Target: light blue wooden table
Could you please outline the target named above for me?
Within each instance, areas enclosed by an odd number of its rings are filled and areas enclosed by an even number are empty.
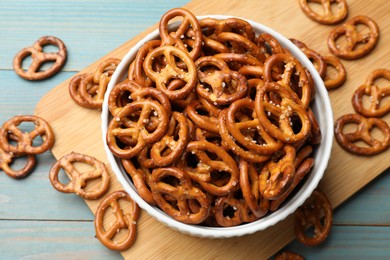
[[[74,0],[70,1],[28,0],[1,0],[0,7],[0,125],[14,115],[32,114],[36,105],[42,96],[57,85],[77,72],[138,34],[158,21],[162,14],[171,8],[184,5],[188,0],[159,1],[155,0],[109,1],[90,1]],[[38,156],[38,165],[33,173],[23,180],[13,180],[0,171],[0,259],[117,259],[121,258],[121,254],[106,249],[94,236],[93,215],[82,199],[74,195],[65,195],[53,189],[48,179],[48,172],[55,160],[50,151]],[[390,258],[390,172],[389,169],[335,211],[334,225],[331,235],[325,244],[315,248],[307,248],[294,241],[286,248],[300,253],[309,259],[345,259]],[[54,35],[60,38],[66,43],[69,55],[66,65],[60,73],[47,80],[36,82],[25,81],[17,76],[12,69],[12,61],[15,54],[24,47],[29,46],[42,35]]]

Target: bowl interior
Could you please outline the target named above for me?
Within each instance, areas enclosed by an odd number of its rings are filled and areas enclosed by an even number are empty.
[[[324,173],[327,166],[331,151],[333,136],[333,116],[327,90],[326,89],[321,78],[312,64],[302,52],[286,38],[273,30],[263,25],[247,19],[241,18],[249,22],[253,27],[257,34],[262,33],[268,33],[275,37],[283,47],[288,49],[312,74],[316,90],[316,95],[315,100],[311,103],[311,107],[317,119],[321,129],[322,135],[322,140],[320,145],[315,149],[314,156],[315,164],[310,174],[301,187],[294,195],[289,197],[278,210],[254,222],[233,227],[210,227],[195,225],[188,225],[175,220],[157,207],[152,206],[145,202],[138,194],[132,182],[122,167],[119,159],[112,154],[107,145],[106,140],[107,127],[111,119],[111,116],[108,110],[108,97],[112,88],[126,77],[129,65],[134,58],[139,48],[147,41],[157,38],[159,34],[158,30],[153,31],[133,47],[129,51],[122,60],[112,77],[105,95],[101,116],[102,122],[102,136],[105,150],[109,163],[117,178],[123,187],[142,209],[146,210],[151,215],[163,223],[172,228],[187,234],[204,237],[223,238],[250,234],[273,225],[282,220],[292,213],[310,196],[312,192],[317,186]],[[225,19],[232,16],[214,15],[209,15],[205,16],[198,16],[198,20],[207,17],[211,17],[217,19]],[[173,27],[178,26],[173,23]]]

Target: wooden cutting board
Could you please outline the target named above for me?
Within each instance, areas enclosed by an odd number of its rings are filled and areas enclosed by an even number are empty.
[[[272,255],[294,238],[292,216],[274,226],[254,234],[238,238],[220,239],[209,239],[193,237],[179,233],[161,224],[143,211],[138,224],[138,236],[134,246],[121,254],[126,258],[148,259],[161,258],[165,259],[192,258],[242,258],[253,257],[263,259]],[[225,1],[211,0],[205,1],[193,0],[184,6],[197,15],[218,14],[239,16],[256,21],[274,29],[289,38],[299,39],[323,55],[329,55],[326,43],[327,36],[334,27],[317,24],[306,17],[301,10],[297,1],[285,0],[275,1],[271,0],[265,1],[249,0]],[[56,136],[56,142],[52,152],[57,159],[73,151],[87,154],[95,157],[109,165],[104,152],[100,124],[100,112],[79,107],[72,101],[68,93],[68,79],[44,96],[37,105],[35,114],[44,118],[51,124]],[[386,0],[367,1],[349,0],[349,14],[348,19],[357,15],[366,15],[372,18],[378,23],[381,36],[378,44],[373,52],[367,56],[355,61],[343,61],[348,73],[347,81],[341,88],[331,91],[330,95],[335,119],[344,114],[354,112],[350,100],[355,89],[363,83],[370,72],[378,68],[390,68],[390,52],[388,43],[390,42],[390,2]],[[335,141],[328,169],[319,187],[327,193],[334,207],[336,207],[389,167],[389,151],[373,157],[355,156],[343,151]],[[143,33],[132,39],[83,70],[79,73],[92,72],[99,62],[108,57],[122,58],[135,43],[157,26],[154,26]],[[110,191],[123,189],[110,169],[112,183]],[[85,201],[94,213],[100,201]],[[390,114],[384,119],[390,124]]]

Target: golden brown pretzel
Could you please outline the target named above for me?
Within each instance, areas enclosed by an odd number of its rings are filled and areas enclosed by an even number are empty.
[[[259,87],[256,94],[255,107],[257,115],[263,126],[270,135],[286,143],[293,143],[305,139],[311,131],[311,125],[310,120],[305,108],[295,94],[287,88],[285,88],[277,83],[268,82],[263,86]],[[280,104],[276,104],[271,100],[267,100],[267,97],[271,92],[276,93],[281,99]],[[294,123],[292,121],[293,116],[302,123],[299,131],[294,131],[293,128]],[[273,122],[277,123],[277,126],[272,123]]]
[[[119,64],[121,60],[114,58],[108,58],[100,63],[93,74],[88,74],[81,80],[79,90],[81,96],[85,103],[85,107],[95,109],[100,109],[102,106],[104,97],[107,87],[112,75]],[[91,92],[91,88],[97,89],[93,92]]]
[[[295,233],[297,240],[305,245],[310,246],[316,246],[320,244],[325,241],[328,236],[330,232],[333,220],[333,215],[332,206],[326,195],[322,192],[316,189],[309,198],[304,204],[296,210],[295,215]],[[313,236],[309,236],[305,231],[309,226],[314,226]],[[324,217],[324,221],[320,220]]]
[[[185,116],[181,113],[175,111],[172,114],[171,120],[172,124],[170,126],[166,135],[161,138],[161,140],[154,143],[151,148],[150,155],[156,166],[163,167],[171,164],[179,158],[185,149],[189,141],[189,133],[188,122]]]
[[[348,151],[360,155],[374,155],[384,151],[390,146],[390,128],[388,124],[384,120],[377,118],[366,118],[358,114],[346,114],[337,119],[335,123],[335,135],[336,139],[341,146]],[[351,123],[358,124],[357,128],[354,132],[344,133],[344,126]],[[384,136],[379,140],[375,138],[371,135],[371,131],[374,127],[381,131]],[[360,146],[357,142],[362,141],[368,146]]]
[[[226,62],[231,70],[234,70],[239,71],[242,67],[247,66],[263,66],[264,64],[258,60],[258,59],[247,53],[233,53],[230,52],[226,53],[220,53],[213,55],[213,56]]]
[[[171,106],[174,108],[172,109],[180,112],[184,112],[183,111],[191,102],[197,98],[195,91],[191,91],[188,96],[183,99],[171,100]],[[182,83],[178,84],[181,86],[185,85],[180,80],[176,80],[179,82],[179,81]],[[175,81],[174,81],[170,83],[171,86],[174,85]]]
[[[240,175],[240,185],[243,197],[245,201],[249,208],[256,217],[259,218],[267,214],[270,206],[270,201],[262,197],[260,193],[259,186],[259,174],[257,169],[255,165],[247,162],[241,159],[239,163]]]
[[[253,101],[255,101],[256,96],[257,92],[257,89],[261,86],[265,84],[265,83],[262,79],[258,78],[250,78],[252,79],[248,79],[248,85],[247,98]]]
[[[283,147],[284,143],[268,134],[265,130],[257,117],[255,110],[255,102],[247,98],[245,99],[237,100],[228,107],[226,114],[226,125],[229,132],[241,145],[246,147],[247,149],[263,155],[270,155],[278,151]]]
[[[213,56],[206,56],[198,59],[195,64],[197,68],[198,72],[199,83],[197,84],[196,89],[198,95],[215,105],[227,105],[245,96],[247,89],[247,83],[245,77],[235,71],[230,70],[228,66],[224,61]],[[215,69],[207,69],[209,67],[213,67]],[[206,70],[202,69],[206,68]]]
[[[65,63],[67,54],[66,47],[60,39],[53,36],[43,36],[36,41],[33,46],[27,47],[18,52],[14,58],[13,62],[13,66],[16,73],[23,78],[29,80],[41,80],[52,76],[61,70],[61,69]],[[57,52],[51,53],[43,52],[43,46],[51,44],[57,46],[59,50]],[[22,63],[25,58],[31,54],[32,62],[29,68],[25,71],[22,67]],[[54,63],[50,68],[44,71],[39,71],[41,65],[48,61],[53,61]]]
[[[305,69],[300,62],[296,59],[290,54],[286,53],[271,55],[265,62],[264,67],[264,73],[263,77],[266,82],[276,82],[285,87],[290,89],[294,91],[301,100],[305,108],[308,108],[313,95],[311,86]],[[284,65],[284,67],[276,79],[275,77],[274,70],[281,67],[278,66]]]
[[[291,185],[288,188],[285,193],[275,200],[272,200],[270,206],[270,211],[272,212],[276,211],[279,207],[288,197],[295,188],[301,181],[311,170],[314,164],[314,159],[309,157],[312,154],[313,150],[312,146],[308,145],[299,150],[297,154],[294,162],[295,172]]]
[[[143,62],[148,53],[152,50],[160,46],[161,44],[161,40],[152,40],[147,42],[139,49],[133,62],[133,67],[129,67],[128,76],[129,79],[135,81],[143,87],[153,87],[154,85],[153,81],[149,78],[146,75],[143,68]]]
[[[262,169],[259,176],[259,189],[261,194],[265,199],[272,200],[276,200],[286,192],[290,186],[294,177],[295,173],[295,168],[294,163],[296,156],[296,151],[294,147],[290,145],[285,145],[283,149],[283,154],[281,158],[277,159],[277,161],[269,161]]]
[[[229,227],[232,226],[236,226],[242,223],[247,221],[244,220],[244,216],[247,214],[248,208],[244,201],[236,198],[231,194],[227,195],[229,196],[219,197],[215,200],[214,212],[214,216],[216,221],[219,226]]]
[[[155,142],[161,139],[165,134],[167,130],[169,121],[167,112],[160,103],[152,100],[141,100],[130,103],[117,113],[109,123],[106,136],[107,144],[110,150],[117,156],[121,158],[129,158],[133,157],[143,149],[146,144]],[[154,117],[159,126],[159,127],[150,132],[146,127]],[[128,138],[133,142],[133,146],[121,147],[120,138]],[[122,128],[124,124],[129,125],[129,127]]]
[[[218,117],[219,113],[222,111],[222,107],[220,106],[215,105],[207,100],[203,98],[198,96],[199,97],[197,97],[199,101],[208,112],[210,115],[211,116]]]
[[[271,34],[267,33],[260,33],[256,39],[256,44],[259,46],[263,53],[267,53],[269,55],[265,55],[268,56],[274,54],[283,53],[285,52],[283,47],[280,44]]]
[[[222,139],[222,145],[230,150],[235,154],[239,156],[243,159],[253,163],[260,163],[265,161],[269,159],[269,156],[267,155],[257,153],[249,149],[245,149],[237,143],[235,139],[231,136],[227,128],[226,121],[227,116],[226,115],[227,111],[226,109],[222,111],[221,112],[218,118],[219,126],[219,132]]]
[[[107,77],[103,77],[102,79],[102,83],[95,83],[93,79],[94,79],[94,75],[93,73],[89,73],[82,77],[82,78],[78,87],[78,93],[81,98],[83,101],[83,107],[91,109],[100,109],[102,106],[102,102],[104,94],[99,90],[102,89],[105,91],[109,81]]]
[[[228,53],[230,52],[229,48],[222,43],[219,42],[203,35],[203,40],[204,44],[202,49],[202,53],[201,56],[211,56],[217,54],[224,53]]]
[[[150,169],[137,164],[139,164],[137,160],[135,160],[135,156],[134,158],[128,159],[121,159],[121,162],[127,174],[129,174],[136,189],[141,198],[145,200],[148,203],[152,205],[157,205],[153,198],[152,193],[149,186],[149,184],[152,174]]]
[[[27,115],[22,116],[16,116],[5,122],[0,130],[0,147],[6,151],[12,153],[16,155],[31,154],[40,154],[48,150],[53,146],[55,139],[53,131],[49,124],[43,119],[37,116]],[[18,126],[24,122],[29,122],[33,123],[35,128],[29,132],[23,132]],[[33,145],[34,139],[39,136],[43,138],[42,144],[38,145]],[[17,143],[14,145],[8,141],[10,141],[9,134],[15,136],[14,141]]]
[[[324,59],[327,65],[327,69],[324,77],[323,78],[325,86],[328,90],[340,87],[342,85],[343,85],[346,79],[346,70],[341,61],[336,56],[330,55],[328,56],[323,56]],[[336,73],[335,75],[331,75],[330,70],[329,72],[329,67],[333,67],[335,69]]]
[[[150,152],[153,145],[154,144],[148,144],[144,146],[144,148],[133,158],[136,158],[137,164],[139,164],[141,168],[153,170],[152,169],[157,167],[156,163],[155,162],[151,157],[151,156]],[[171,127],[168,127],[168,133],[170,128]],[[171,124],[173,120],[172,121],[172,117],[170,123]]]
[[[112,89],[109,95],[108,102],[108,108],[111,114],[115,115],[128,103],[135,101],[139,101],[145,99],[149,99],[158,101],[163,107],[169,116],[171,113],[171,106],[170,102],[168,98],[165,94],[158,90],[154,88],[145,88],[143,87],[135,81],[131,80],[125,80],[115,85]],[[124,103],[123,100],[128,101]]]
[[[348,6],[346,0],[299,0],[301,8],[306,15],[311,19],[319,23],[324,24],[335,24],[340,22],[345,19],[348,13]],[[317,12],[310,7],[310,3],[316,3],[321,5],[324,13]],[[337,5],[337,11],[335,14],[333,9],[332,4]]]
[[[104,97],[107,87],[112,75],[119,64],[121,59],[112,58],[108,58],[100,63],[96,69],[94,73],[88,73],[75,75],[71,80],[69,84],[69,93],[72,99],[79,105],[86,108],[95,109],[100,109],[102,106]]]
[[[104,164],[95,158],[90,156],[73,152],[60,158],[52,167],[49,174],[50,181],[54,188],[63,193],[74,193],[85,199],[95,200],[103,196],[109,188],[110,178],[109,174]],[[58,176],[62,168],[68,175],[70,179],[70,182],[66,184],[61,183]],[[74,163],[84,163],[94,168],[87,171],[81,171],[75,167]],[[95,180],[96,179],[100,179],[99,184],[96,188],[91,189],[87,187],[89,181]]]
[[[252,41],[247,38],[236,33],[230,32],[223,32],[217,35],[217,40],[222,43],[232,45],[231,52],[236,53],[247,53],[251,55],[257,59],[261,62],[264,62],[266,59],[266,57],[262,50]]]
[[[210,115],[210,114],[203,104],[198,101],[200,100],[194,100],[185,108],[185,112],[195,125],[200,128],[214,133],[218,133],[219,132],[218,127],[218,122],[217,124],[218,119],[214,116]]]
[[[236,18],[229,18],[220,20],[212,18],[205,18],[199,21],[201,27],[205,32],[206,36],[215,40],[219,34],[225,32],[233,32],[238,34],[252,41],[255,39],[255,34],[254,30],[250,24],[246,21],[242,19]]]
[[[108,195],[105,199],[101,201],[97,209],[94,223],[96,236],[103,245],[112,250],[123,251],[131,247],[135,241],[136,235],[136,221],[138,220],[140,211],[139,207],[124,190],[119,190]],[[115,215],[114,222],[107,228],[105,228],[104,221],[107,209],[111,207],[114,217]],[[119,237],[119,239],[115,239],[116,235],[119,234],[122,229],[127,231],[124,235]],[[122,200],[128,202],[122,206],[118,202]]]
[[[109,94],[108,103],[108,108],[111,114],[111,115],[115,116],[124,106],[133,101],[132,98],[132,93],[142,89],[142,86],[135,81],[133,80],[125,80],[121,82],[120,82],[114,86],[111,90]]]
[[[358,88],[354,93],[352,99],[352,103],[355,110],[360,114],[367,117],[381,117],[385,115],[390,112],[390,101],[388,100],[382,103],[382,100],[387,98],[390,94],[390,83],[389,85],[390,77],[390,70],[386,69],[378,69],[371,72],[365,83]],[[383,78],[387,80],[387,86],[383,87],[380,87],[374,83],[378,78]],[[363,100],[363,96],[369,96],[369,103],[370,103],[368,107],[364,105]]]
[[[81,95],[80,90],[81,83],[85,77],[89,76],[93,76],[92,74],[88,74],[84,73],[85,74],[79,74],[72,77],[70,81],[68,90],[71,97],[74,101],[74,102],[80,106],[84,107],[89,108],[88,104]],[[88,88],[87,93],[88,91],[88,95],[93,95],[95,94],[98,87],[97,85],[92,86]]]
[[[95,83],[99,83],[99,80],[100,82],[102,76],[107,77],[111,77],[114,72],[121,61],[120,59],[116,58],[108,58],[99,63],[99,64],[94,73],[94,77],[93,80]]]
[[[150,185],[153,197],[156,202],[163,211],[171,216],[175,219],[188,224],[198,224],[204,221],[207,217],[210,211],[210,206],[211,202],[209,197],[200,189],[193,185],[189,176],[186,172],[176,167],[168,167],[164,168],[158,168],[153,171],[151,180],[150,181]],[[195,213],[193,212],[188,204],[192,200],[196,200],[200,206]],[[175,180],[170,183],[166,181],[169,177]],[[166,196],[167,196],[173,200],[173,202],[167,201]],[[176,204],[174,206],[170,203]]]
[[[113,87],[110,93],[108,100],[108,109],[114,117],[120,111],[127,105],[132,102],[137,101],[141,101],[145,100],[158,102],[162,106],[169,117],[171,113],[171,105],[168,98],[165,94],[158,90],[154,88],[143,88],[138,84],[134,81],[126,79]],[[149,116],[151,118],[145,118],[145,127],[147,131],[151,132],[155,130],[159,127],[158,113],[154,110],[153,114]],[[123,117],[122,120],[121,125],[125,127],[134,128],[134,123],[133,121],[136,116],[139,116],[139,111],[132,114],[133,118],[129,117]],[[124,144],[132,146],[137,142],[130,137],[121,136],[117,138]]]
[[[148,53],[143,64],[144,70],[147,76],[151,78],[156,84],[157,89],[158,89],[164,93],[172,100],[183,99],[187,97],[194,88],[197,82],[196,68],[194,62],[187,53],[178,48],[168,45],[166,46],[162,46],[154,49]],[[165,57],[166,62],[165,66],[160,71],[154,71],[153,66],[154,61],[161,57]],[[170,88],[170,83],[173,79],[182,80],[184,84],[178,88]],[[176,60],[178,59],[185,64],[186,70],[180,69]]]
[[[245,76],[248,80],[248,88],[249,86],[249,80],[254,79],[259,80],[263,78],[264,70],[264,66],[255,66],[245,65],[241,67],[238,72]]]
[[[217,133],[210,132],[206,130],[204,130],[200,128],[196,128],[195,133],[193,140],[202,141],[206,141],[215,144],[223,149],[227,150],[222,144],[223,141],[222,140],[221,136]]]
[[[1,148],[0,149],[0,170],[2,170],[9,176],[16,179],[22,178],[24,177],[32,171],[36,164],[36,159],[34,154],[20,155],[21,156],[27,156],[27,161],[25,165],[21,169],[17,170],[11,169],[11,165],[13,162],[18,156],[12,153],[7,152]],[[16,141],[16,137],[11,135],[9,137],[11,140]]]
[[[324,78],[326,74],[327,64],[325,60],[322,55],[321,55],[315,51],[309,48],[302,42],[296,39],[291,39],[289,40],[300,49],[307,57],[313,64],[321,77],[322,78]]]
[[[328,46],[330,51],[335,55],[340,58],[351,60],[360,58],[366,55],[372,51],[376,45],[379,37],[379,30],[378,26],[375,21],[366,16],[359,15],[353,18],[347,21],[347,22],[331,31],[328,37]],[[357,25],[363,25],[369,28],[369,33],[363,34],[357,31]],[[338,38],[342,36],[346,36],[346,41],[345,45],[341,46],[337,43]]]
[[[213,195],[220,196],[224,196],[239,188],[239,170],[235,161],[224,149],[212,143],[205,141],[193,141],[188,144],[186,151],[187,157],[190,154],[198,159],[198,162],[195,167],[191,167],[188,162],[184,162],[183,168],[190,176],[193,180],[198,182],[204,190]],[[182,164],[183,162],[185,157],[183,157]]]
[[[171,45],[177,47],[183,51],[188,52],[190,57],[195,61],[199,56],[201,51],[202,45],[202,33],[200,25],[198,20],[192,13],[187,10],[183,8],[174,8],[165,13],[161,18],[159,24],[159,29],[161,40],[162,45]],[[169,21],[177,17],[183,17],[183,20],[180,24],[176,31],[170,31],[168,26]],[[192,39],[194,43],[191,46],[191,50],[189,53],[185,43],[183,41],[187,32],[191,28],[192,30]]]

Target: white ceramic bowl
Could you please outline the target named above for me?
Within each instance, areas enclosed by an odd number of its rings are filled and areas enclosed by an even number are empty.
[[[314,80],[316,91],[316,96],[314,101],[312,102],[311,107],[319,123],[322,134],[322,141],[319,147],[315,151],[314,157],[315,161],[314,167],[306,180],[300,189],[291,197],[276,211],[254,222],[232,227],[210,227],[195,225],[184,224],[172,218],[157,207],[151,206],[140,197],[129,177],[122,167],[119,159],[112,154],[106,143],[106,137],[107,127],[111,118],[108,108],[108,97],[113,86],[122,81],[127,75],[128,66],[135,56],[139,48],[146,42],[159,36],[158,29],[152,32],[130,49],[117,68],[112,77],[105,95],[101,118],[102,120],[102,136],[107,157],[113,171],[123,187],[136,202],[143,209],[149,214],[168,226],[183,233],[202,237],[219,238],[223,238],[246,235],[265,229],[279,222],[295,211],[311,194],[318,184],[322,177],[327,166],[331,151],[333,136],[333,116],[330,102],[327,91],[318,73],[312,64],[300,50],[285,37],[273,30],[263,25],[247,19],[244,19],[252,25],[257,34],[262,33],[268,33],[275,37],[283,47],[287,48],[311,73]],[[198,19],[209,17],[220,19],[231,18],[231,16],[215,15],[210,15],[206,16],[199,16]]]

